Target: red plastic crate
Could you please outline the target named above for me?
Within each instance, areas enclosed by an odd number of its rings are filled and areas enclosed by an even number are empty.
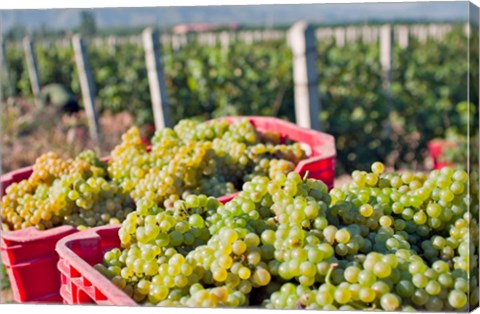
[[[452,164],[447,162],[443,162],[441,161],[441,157],[443,156],[445,148],[452,148],[457,146],[456,143],[444,140],[433,140],[427,143],[429,153],[433,160],[434,165],[434,169],[441,169],[444,167],[452,167],[456,166]]]
[[[64,304],[82,304],[95,303],[101,305],[123,305],[127,306],[136,305],[138,304],[101,274],[95,270],[92,266],[103,261],[103,257],[105,252],[111,249],[120,247],[120,241],[118,235],[119,225],[115,226],[105,226],[89,229],[85,231],[68,236],[60,240],[56,246],[56,250],[60,257],[58,264],[58,268],[61,274],[61,282],[60,295],[62,296]]]
[[[58,303],[62,300],[59,292],[60,282],[59,273],[55,266],[58,259],[58,255],[55,251],[56,242],[61,238],[77,231],[72,226],[63,226],[45,231],[40,231],[32,227],[26,229],[15,231],[1,231],[0,244],[0,257],[6,268],[13,294],[13,298],[17,302],[42,303]],[[28,178],[33,171],[32,167],[25,167],[9,173],[2,175],[1,179],[2,191],[2,196],[5,192],[5,189],[11,184]],[[42,282],[42,284],[32,284],[32,282]]]
[[[32,227],[21,230],[9,232],[2,231],[0,243],[0,253],[2,261],[6,268],[10,281],[13,294],[14,300],[21,303],[26,302],[43,303],[62,302],[59,294],[60,280],[59,273],[55,266],[58,259],[58,255],[55,251],[55,246],[58,240],[77,231],[74,227],[68,226],[62,226],[56,228],[44,231],[40,231]]]
[[[1,178],[1,195],[3,196],[5,193],[6,188],[13,183],[23,181],[21,180],[27,179],[29,178],[33,171],[33,170],[32,166],[28,166],[2,175]]]

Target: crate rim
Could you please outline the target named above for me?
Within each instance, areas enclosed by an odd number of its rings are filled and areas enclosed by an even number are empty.
[[[73,242],[77,241],[97,239],[101,239],[101,237],[97,231],[110,230],[110,231],[119,230],[122,225],[106,225],[89,229],[82,232],[74,233],[59,240],[56,244],[55,250],[58,254],[60,258],[57,264],[63,263],[64,258],[68,260],[68,265],[65,266],[74,268],[86,279],[91,283],[95,282],[99,284],[99,286],[95,286],[102,294],[106,295],[115,300],[120,300],[120,302],[114,305],[123,305],[127,306],[138,305],[135,301],[126,295],[123,291],[119,289],[105,277],[84,260],[77,255],[70,247]],[[60,269],[58,266],[59,271],[64,275]],[[128,299],[129,302],[125,301]]]

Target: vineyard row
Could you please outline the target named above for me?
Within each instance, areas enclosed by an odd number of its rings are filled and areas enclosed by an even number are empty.
[[[239,41],[249,44],[257,42],[277,40],[287,40],[287,30],[273,30],[237,31],[205,32],[184,34],[162,33],[160,36],[160,41],[163,46],[169,46],[175,50],[179,49],[190,42],[196,42],[203,45],[228,47],[230,43]],[[341,46],[359,40],[365,43],[375,43],[380,40],[381,30],[386,25],[366,25],[360,26],[320,27],[315,29],[315,36],[317,40],[334,40],[337,46]],[[446,23],[442,24],[433,24],[393,25],[394,38],[403,49],[408,46],[410,37],[425,43],[429,38],[438,41],[444,40],[446,34],[450,33],[453,29],[455,24],[451,23]],[[142,45],[142,38],[138,35],[130,36],[117,36],[95,37],[89,38],[87,41],[89,45],[96,47],[108,46],[113,47],[118,45],[131,44]],[[37,41],[37,45],[48,47],[58,45],[65,48],[71,46],[71,38],[66,37],[61,39],[45,39]],[[468,35],[469,31],[469,25],[465,23],[464,30]],[[14,42],[9,44],[21,46],[21,42]]]

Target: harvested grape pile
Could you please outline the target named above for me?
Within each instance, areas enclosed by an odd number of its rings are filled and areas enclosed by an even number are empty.
[[[155,132],[150,150],[142,141],[138,129],[134,127],[122,135],[122,142],[113,149],[109,163],[103,162],[91,151],[85,151],[73,159],[63,160],[53,153],[47,153],[36,160],[31,177],[8,187],[2,201],[1,213],[3,230],[16,230],[34,226],[38,229],[43,230],[66,224],[82,229],[112,223],[121,223],[127,214],[136,208],[141,213],[155,204],[168,208],[172,207],[174,202],[193,193],[202,193],[214,196],[221,196],[235,192],[255,175],[262,175],[273,177],[278,174],[293,171],[297,163],[308,156],[299,143],[291,143],[281,138],[277,132],[259,133],[247,119],[240,119],[231,123],[223,119],[202,123],[191,120],[182,120],[172,129],[168,128]]]
[[[101,161],[93,151],[84,151],[74,159],[63,160],[53,153],[47,153],[38,158],[33,167],[33,174],[27,179],[11,185],[6,189],[6,194],[2,199],[1,211],[2,229],[6,231],[22,229],[33,226],[40,230],[49,229],[61,225],[72,225],[81,229],[108,224],[120,224],[128,213],[132,211],[134,207],[133,200],[122,189],[117,183],[109,179],[106,162]]]
[[[307,156],[300,143],[284,143],[277,132],[259,133],[247,119],[240,119],[231,123],[224,120],[216,120],[201,123],[190,120],[182,120],[175,127],[157,131],[151,141],[151,152],[142,144],[137,128],[132,128],[122,138],[122,143],[114,149],[108,170],[113,180],[121,185],[125,191],[130,192],[136,203],[137,210],[141,212],[155,204],[168,208],[172,207],[175,201],[186,198],[188,194],[205,194],[216,197],[233,193],[241,189],[243,183],[258,175],[273,177],[280,173],[286,174],[295,169],[296,164]]]
[[[468,199],[468,186],[473,195],[478,195],[478,174],[472,175],[471,181],[465,172],[447,168],[429,173],[383,173],[383,165],[375,162],[370,173],[359,171],[352,173],[352,183],[343,189],[328,190],[324,182],[300,177],[297,173],[277,174],[271,178],[259,176],[244,184],[241,192],[230,202],[221,205],[215,198],[192,194],[163,208],[153,201],[146,201],[127,217],[119,231],[122,247],[106,252],[103,264],[96,264],[95,268],[141,305],[221,307],[253,306],[280,309],[289,308],[359,310],[365,309],[396,310],[463,311],[478,304],[478,198]]]

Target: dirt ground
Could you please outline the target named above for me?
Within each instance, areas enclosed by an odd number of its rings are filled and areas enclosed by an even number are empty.
[[[5,289],[1,291],[0,292],[0,304],[8,303],[12,303],[13,301],[13,295],[11,289]]]

